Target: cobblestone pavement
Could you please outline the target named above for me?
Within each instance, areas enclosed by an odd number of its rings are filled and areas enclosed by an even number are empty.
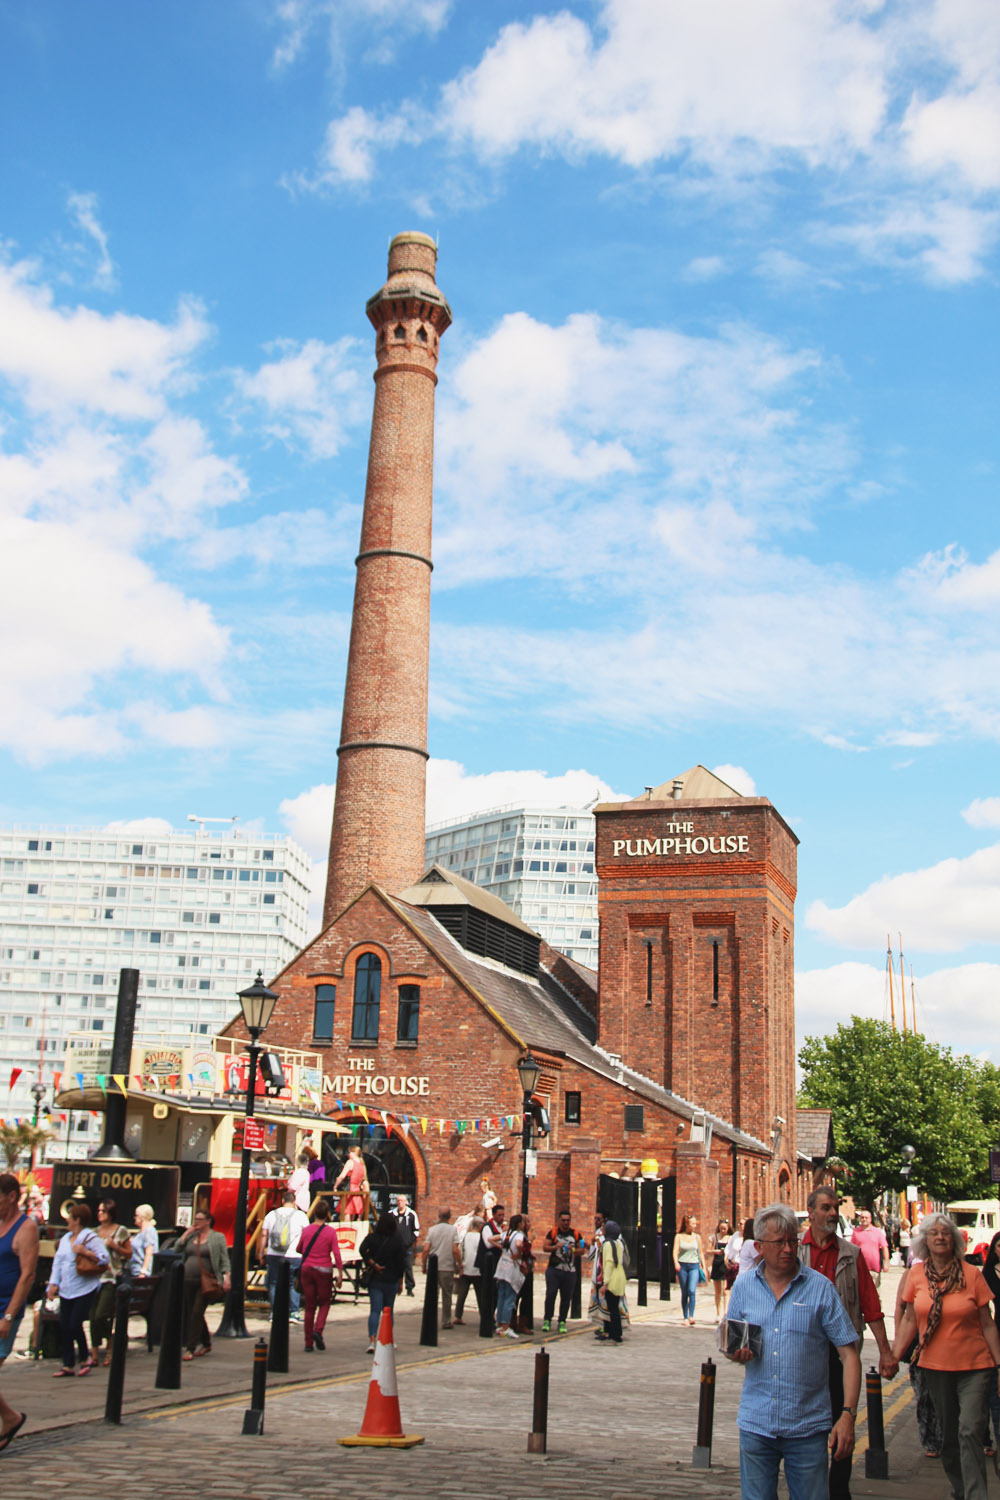
[[[29,1413],[29,1423],[0,1460],[5,1494],[38,1479],[40,1465],[51,1497],[118,1491],[142,1478],[145,1485],[192,1488],[219,1500],[268,1500],[332,1483],[363,1491],[404,1488],[411,1500],[444,1500],[482,1490],[492,1469],[502,1476],[502,1488],[526,1497],[578,1495],[582,1486],[596,1487],[611,1500],[738,1495],[738,1444],[735,1420],[742,1374],[724,1360],[718,1365],[712,1469],[692,1469],[701,1363],[715,1354],[713,1318],[692,1329],[681,1326],[676,1301],[639,1310],[623,1347],[597,1344],[585,1324],[545,1343],[550,1353],[549,1452],[529,1456],[534,1358],[541,1341],[481,1341],[475,1324],[441,1334],[438,1349],[419,1348],[420,1298],[399,1303],[397,1368],[404,1429],[425,1435],[424,1445],[405,1451],[339,1448],[335,1439],[358,1432],[370,1369],[362,1309],[341,1305],[327,1329],[327,1354],[305,1356],[294,1326],[289,1376],[269,1378],[264,1435],[242,1437],[243,1410],[248,1405],[252,1342],[218,1342],[211,1358],[183,1365],[182,1392],[154,1392],[155,1357],[130,1351],[127,1376],[128,1404],[121,1427],[103,1423],[105,1374],[95,1371],[86,1381],[51,1381],[53,1364],[8,1362],[0,1376],[6,1398]],[[908,1383],[898,1380],[885,1390],[891,1482],[864,1479],[865,1424],[860,1425],[854,1494],[927,1500],[946,1494],[940,1466],[923,1459],[916,1441]]]

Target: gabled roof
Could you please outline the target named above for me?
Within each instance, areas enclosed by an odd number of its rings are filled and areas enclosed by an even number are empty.
[[[814,1161],[824,1161],[834,1152],[831,1111],[827,1109],[796,1108],[796,1140],[798,1153]]]
[[[744,796],[700,763],[654,788],[650,800],[657,801],[684,800],[711,800],[733,798],[740,798]],[[681,795],[679,799],[674,798],[674,786],[676,782],[681,782]]]
[[[468,905],[522,932],[536,936],[533,929],[526,925],[518,915],[499,898],[457,874],[435,863],[425,873],[419,882],[400,893],[399,899],[419,907],[432,907],[448,905]]]
[[[536,980],[464,950],[430,911],[379,891],[388,904],[520,1046],[527,1046],[568,1059],[636,1094],[683,1116],[701,1113],[700,1107],[662,1087],[617,1060],[596,1045],[596,1021],[543,966]],[[714,1131],[726,1140],[771,1155],[771,1146],[718,1118],[708,1114]]]

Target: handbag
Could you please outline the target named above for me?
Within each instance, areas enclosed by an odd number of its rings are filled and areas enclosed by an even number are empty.
[[[301,1263],[295,1268],[292,1279],[292,1284],[296,1292],[301,1293],[302,1289],[301,1272]],[[304,1261],[310,1251],[318,1238],[324,1225],[320,1225],[306,1248],[302,1253],[301,1260]]]
[[[698,1284],[702,1284],[706,1282],[707,1278],[703,1267],[699,1263],[698,1272]]]
[[[206,1267],[202,1254],[202,1247],[200,1241],[197,1250],[200,1268],[201,1292],[209,1301],[220,1300],[224,1295],[224,1288],[210,1267]]]
[[[82,1276],[91,1276],[100,1275],[102,1271],[102,1265],[95,1253],[87,1248],[74,1250],[76,1269],[78,1274]]]

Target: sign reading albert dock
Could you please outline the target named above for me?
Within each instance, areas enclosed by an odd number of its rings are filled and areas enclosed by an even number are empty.
[[[155,1219],[160,1228],[170,1228],[176,1224],[180,1173],[176,1165],[150,1165],[126,1161],[61,1162],[54,1165],[50,1201],[49,1221],[53,1223],[62,1223],[62,1208],[68,1199],[81,1196],[90,1206],[96,1224],[97,1204],[106,1197],[114,1200],[118,1222],[131,1227],[137,1205],[145,1203],[152,1206]]]

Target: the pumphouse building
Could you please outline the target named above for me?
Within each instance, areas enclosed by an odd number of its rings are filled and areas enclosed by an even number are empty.
[[[484,1175],[511,1209],[519,1199],[521,1091],[515,1064],[529,1047],[542,1066],[535,1097],[549,1112],[552,1133],[540,1142],[531,1208],[543,1222],[565,1203],[582,1225],[595,1208],[600,1175],[636,1176],[640,1169],[670,1181],[678,1211],[695,1210],[710,1229],[718,1216],[744,1215],[774,1196],[798,1197],[794,1115],[793,932],[797,841],[769,800],[739,794],[700,766],[633,801],[596,808],[600,930],[597,973],[552,950],[498,899],[437,865],[423,869],[432,502],[433,405],[439,344],[452,315],[435,281],[436,247],[427,236],[411,232],[391,241],[388,280],[367,306],[375,330],[376,392],[345,701],[323,931],[271,982],[280,996],[266,1040],[323,1053],[325,1114],[363,1134],[373,1190],[412,1192],[421,1212],[447,1202],[456,1213],[475,1204]],[[332,1157],[344,1148],[332,1135],[323,1142]]]

